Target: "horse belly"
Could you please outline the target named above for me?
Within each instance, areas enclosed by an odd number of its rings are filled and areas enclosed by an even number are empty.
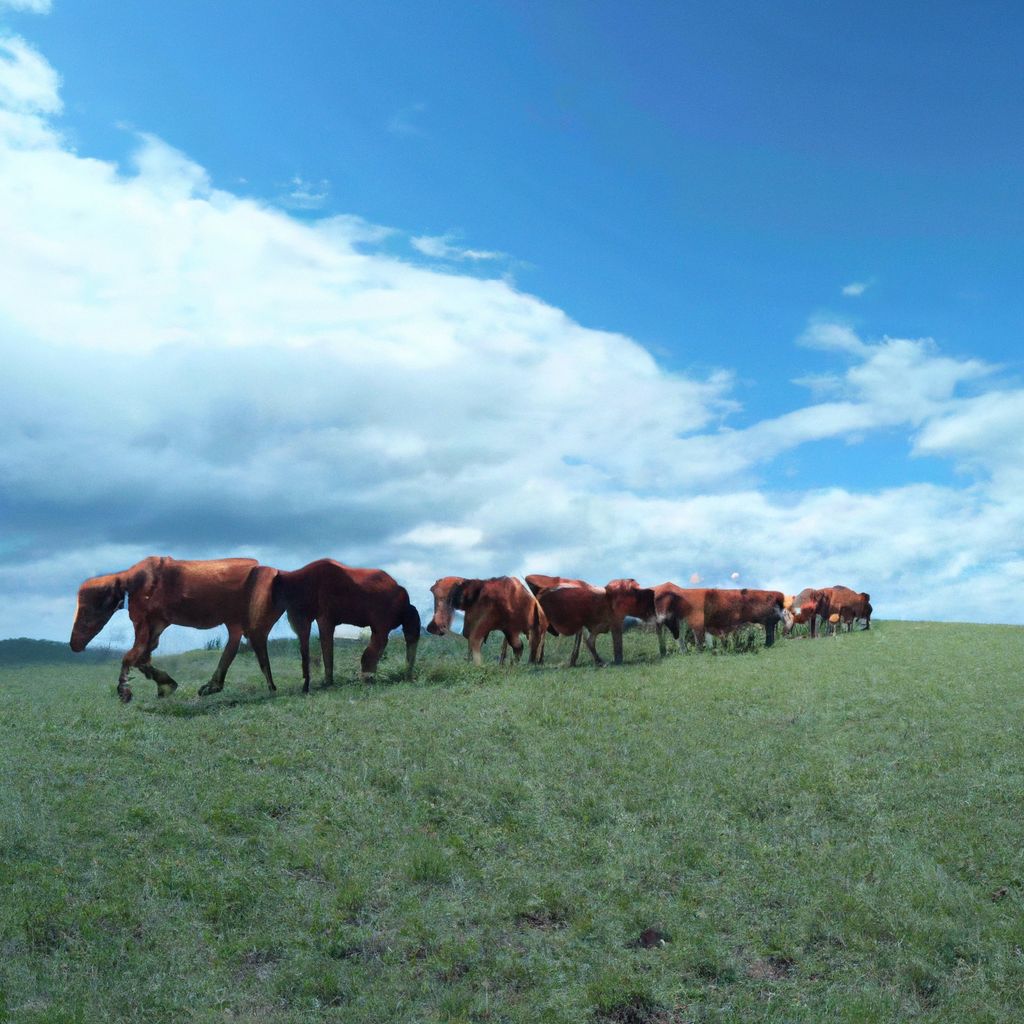
[[[244,617],[245,601],[234,599],[235,595],[226,598],[222,595],[211,595],[195,596],[190,595],[183,598],[178,604],[176,612],[172,612],[172,623],[179,625],[201,629],[209,629],[226,623],[244,625]]]

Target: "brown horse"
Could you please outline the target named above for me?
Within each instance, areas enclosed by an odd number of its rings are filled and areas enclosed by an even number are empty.
[[[687,654],[686,629],[687,625],[694,634],[695,649],[699,651],[703,648],[705,640],[704,615],[704,601],[706,588],[682,588],[671,582],[666,582],[654,587],[657,616],[657,631],[660,654],[665,657],[667,649],[664,633],[666,627],[677,642],[681,653]]]
[[[76,615],[70,641],[71,650],[81,652],[106,624],[118,608],[126,606],[135,629],[135,644],[124,656],[117,686],[118,698],[127,703],[133,694],[127,682],[132,667],[157,684],[159,698],[173,693],[178,684],[167,673],[152,666],[150,659],[164,630],[171,624],[206,629],[226,624],[229,638],[212,678],[198,692],[202,696],[223,690],[225,675],[236,654],[243,634],[248,638],[270,690],[275,691],[267,649],[267,636],[282,612],[272,604],[272,586],[277,570],[261,565],[254,559],[236,558],[202,561],[179,561],[169,557],[150,556],[124,571],[88,579],[79,588]]]
[[[825,591],[812,588],[806,588],[790,599],[788,607],[783,610],[789,614],[784,615],[783,636],[792,635],[794,625],[808,623],[810,638],[816,638],[818,634],[818,617],[827,620],[829,614],[828,605],[829,597]]]
[[[277,573],[273,590],[275,607],[287,611],[288,619],[299,640],[305,693],[310,692],[309,639],[313,621],[318,624],[326,685],[333,685],[333,647],[335,627],[342,623],[371,629],[371,639],[361,658],[361,670],[364,677],[373,675],[387,643],[390,631],[400,626],[405,637],[407,672],[412,675],[420,629],[420,614],[410,602],[407,591],[385,572],[375,569],[351,568],[329,559],[321,559],[294,571]]]
[[[531,574],[524,577],[529,588],[536,598],[542,590],[558,586],[590,588],[592,585],[583,580],[566,578],[541,574]],[[582,628],[575,635],[570,664],[575,665],[579,652],[583,634]],[[548,633],[555,636],[559,635],[549,622],[547,629]],[[504,660],[505,648],[503,643],[502,654],[502,660]]]
[[[733,633],[744,625],[763,625],[766,632],[765,647],[771,647],[774,642],[777,623],[785,621],[785,596],[780,592],[744,588],[740,589],[706,589],[704,601],[704,624],[707,631],[724,642]]]
[[[576,635],[569,663],[570,667],[576,664],[580,647],[580,637],[586,629],[585,642],[597,666],[605,664],[597,652],[595,640],[597,635],[608,631],[612,633],[614,663],[623,664],[623,639],[624,620],[628,615],[650,621],[656,617],[655,593],[652,588],[643,588],[633,579],[612,580],[603,588],[578,583],[564,584],[539,590],[537,598],[547,618],[550,629],[558,635]]]
[[[433,635],[445,636],[451,631],[454,610],[464,611],[463,635],[468,640],[470,657],[476,665],[482,664],[481,648],[491,631],[501,631],[504,637],[501,654],[501,664],[505,659],[508,645],[513,649],[513,661],[518,662],[523,650],[522,633],[527,636],[529,644],[529,664],[542,663],[547,620],[536,598],[519,579],[505,576],[486,579],[468,579],[460,577],[447,577],[437,580],[431,588],[435,603],[433,616],[426,630]]]

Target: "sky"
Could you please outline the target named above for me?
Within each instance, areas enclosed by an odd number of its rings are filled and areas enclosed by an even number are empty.
[[[68,638],[79,583],[156,553],[191,559],[245,554],[285,569],[322,557],[391,571],[425,612],[436,577],[537,573],[797,590],[840,583],[871,592],[877,618],[1024,623],[1024,392],[1021,343],[1024,326],[1024,8],[1014,3],[513,3],[121,2],[0,0],[0,594],[0,637]],[[120,612],[96,642],[127,644],[131,626]],[[161,649],[197,645],[202,635],[169,632]]]

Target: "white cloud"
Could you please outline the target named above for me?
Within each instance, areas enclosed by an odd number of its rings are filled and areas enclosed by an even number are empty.
[[[62,106],[59,96],[59,77],[51,66],[19,36],[0,36],[0,110],[4,111],[7,118],[19,115],[42,113],[51,114],[59,112]]]
[[[855,281],[843,286],[841,290],[842,295],[848,297],[860,297],[870,286],[870,282],[865,282]]]
[[[830,320],[816,320],[811,322],[798,339],[798,343],[806,347],[824,350],[844,351],[854,355],[864,355],[866,347],[854,330],[847,325]]]
[[[483,531],[475,527],[461,527],[432,523],[428,523],[417,527],[396,538],[395,543],[431,548],[443,547],[458,549],[467,549],[475,547],[480,544],[484,537]]]
[[[800,339],[833,361],[828,398],[737,430],[720,426],[737,407],[727,369],[700,378],[668,372],[627,336],[584,328],[562,311],[501,282],[418,266],[379,249],[394,232],[345,215],[309,221],[213,187],[205,170],[162,140],[143,134],[130,169],[78,155],[66,146],[50,120],[60,109],[57,73],[20,40],[0,62],[6,110],[0,110],[0,356],[0,497],[6,513],[0,556],[0,634],[66,635],[79,580],[159,551],[185,558],[247,553],[289,567],[324,555],[392,571],[426,608],[430,583],[439,575],[545,571],[602,581],[627,574],[648,582],[691,577],[722,584],[741,565],[744,581],[794,592],[804,585],[843,582],[872,591],[879,614],[961,618],[971,578],[994,582],[969,605],[974,617],[1006,618],[1009,606],[999,602],[1016,576],[1024,512],[1011,466],[1021,465],[1013,392],[963,397],[963,386],[981,387],[994,368],[945,356],[927,339],[864,340],[846,325],[817,319]],[[775,493],[760,479],[779,453],[810,443],[836,444],[880,430],[903,429],[912,454],[949,459],[978,475],[959,488],[915,485],[858,495],[841,489]]]
[[[506,254],[497,251],[481,250],[462,247],[452,244],[455,239],[451,234],[441,236],[420,236],[411,238],[410,242],[414,249],[426,256],[438,259],[457,261],[492,261],[506,258]]]
[[[298,175],[294,175],[288,184],[288,190],[283,197],[284,205],[294,209],[319,209],[325,204],[329,195],[329,182],[324,179],[318,182],[307,181]]]
[[[46,14],[50,12],[52,5],[51,0],[0,0],[0,10],[6,8],[18,11],[23,11],[31,13]]]

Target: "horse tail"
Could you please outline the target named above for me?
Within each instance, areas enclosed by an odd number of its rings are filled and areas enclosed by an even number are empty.
[[[535,598],[531,616],[530,633],[530,653],[529,662],[537,664],[542,664],[546,636],[550,628],[549,624],[540,603]]]

